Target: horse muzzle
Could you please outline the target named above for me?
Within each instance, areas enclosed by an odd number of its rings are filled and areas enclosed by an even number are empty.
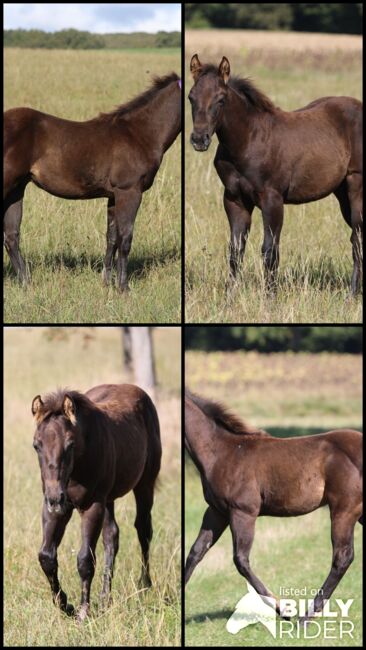
[[[190,141],[193,147],[196,151],[207,151],[208,148],[211,142],[211,138],[210,136],[207,132],[203,133],[198,133],[192,132],[190,139]]]
[[[62,515],[65,514],[70,504],[69,503],[64,492],[60,492],[60,494],[56,496],[45,496],[45,502],[49,513],[52,514]]]

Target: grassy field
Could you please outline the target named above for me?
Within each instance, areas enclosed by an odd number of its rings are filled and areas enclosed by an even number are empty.
[[[186,357],[186,383],[192,390],[223,401],[249,422],[264,428],[274,435],[281,436],[310,434],[344,426],[362,429],[362,357],[353,355],[320,354],[316,355],[299,354],[215,353],[187,352]],[[362,528],[357,524],[355,531],[355,560],[331,598],[355,599],[349,614],[355,626],[354,639],[344,638],[325,639],[321,636],[311,640],[284,638],[277,643],[262,624],[250,625],[235,636],[228,633],[224,627],[240,598],[247,592],[246,582],[235,569],[232,559],[232,542],[229,530],[210,551],[196,569],[185,592],[185,642],[187,646],[272,646],[279,643],[283,646],[360,646],[362,642],[362,559]],[[270,590],[278,595],[281,587],[306,588],[309,598],[311,589],[320,587],[329,571],[331,559],[330,523],[328,508],[323,508],[300,518],[280,518],[262,517],[258,519],[251,559],[253,570]],[[197,535],[206,506],[198,473],[188,458],[185,467],[185,547],[186,556]]]
[[[163,447],[162,467],[153,510],[154,537],[151,547],[151,568],[153,587],[145,596],[138,592],[137,582],[140,572],[140,550],[134,525],[135,507],[133,494],[116,501],[116,518],[120,527],[120,545],[112,588],[113,604],[104,615],[97,611],[98,597],[102,583],[103,551],[102,541],[98,541],[96,573],[92,585],[90,619],[80,626],[53,607],[49,586],[38,562],[38,550],[42,540],[41,527],[42,492],[39,466],[32,445],[34,427],[30,407],[34,395],[52,390],[59,386],[68,386],[84,390],[101,382],[121,382],[125,380],[121,364],[121,344],[119,328],[56,328],[6,328],[5,333],[5,425],[4,574],[5,596],[4,646],[179,646],[181,642],[181,577],[180,402],[180,328],[154,329],[157,372],[159,383],[157,406],[160,421]],[[79,577],[76,566],[76,557],[81,544],[79,515],[75,512],[68,526],[59,550],[59,566],[60,582],[74,605],[78,605],[80,597]]]
[[[362,320],[362,298],[349,301],[348,294],[352,269],[350,230],[344,221],[334,196],[315,202],[298,206],[285,206],[285,216],[280,249],[279,293],[276,299],[267,299],[264,294],[261,250],[263,229],[260,211],[255,209],[240,280],[232,293],[226,294],[225,287],[228,270],[228,253],[229,227],[223,204],[223,187],[213,166],[216,144],[216,137],[206,153],[196,153],[188,142],[193,124],[188,100],[186,104],[185,141],[186,322],[241,322],[268,323],[339,322],[356,323]],[[198,52],[201,62],[219,63],[223,54],[229,58],[233,74],[250,77],[277,105],[286,110],[296,109],[316,98],[327,95],[348,95],[361,98],[361,40],[357,37],[326,37],[303,34],[282,34],[277,40],[273,34],[202,30],[186,32],[186,58],[185,65],[187,92],[191,85],[189,62],[193,53]]]
[[[4,259],[4,320],[8,323],[140,322],[180,322],[181,272],[181,158],[179,137],[166,155],[151,190],[145,193],[136,221],[133,242],[129,260],[130,294],[122,296],[114,286],[108,289],[102,286],[101,275],[102,263],[105,252],[106,200],[68,201],[53,197],[30,184],[26,190],[21,233],[21,247],[32,274],[32,284],[24,290],[15,279],[7,254]],[[130,51],[48,51],[17,49],[6,49],[5,54],[5,107],[28,106],[72,120],[85,120],[127,101],[147,88],[153,75],[164,75],[173,70],[180,74],[180,50]]]

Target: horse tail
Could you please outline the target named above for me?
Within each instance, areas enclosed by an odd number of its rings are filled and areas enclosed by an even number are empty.
[[[148,444],[147,457],[144,474],[149,481],[156,482],[160,470],[162,451],[159,420],[156,408],[153,402],[146,392],[143,399],[143,416],[148,438]]]

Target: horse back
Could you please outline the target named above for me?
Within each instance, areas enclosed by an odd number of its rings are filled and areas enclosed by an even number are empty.
[[[124,494],[134,487],[141,479],[145,478],[153,484],[160,469],[161,455],[160,429],[158,416],[154,405],[147,393],[137,386],[129,384],[114,385],[110,384],[105,384],[90,389],[86,394],[89,399],[95,403],[103,418],[101,425],[102,429],[109,436],[115,458],[115,478],[113,487],[110,494],[111,499]]]

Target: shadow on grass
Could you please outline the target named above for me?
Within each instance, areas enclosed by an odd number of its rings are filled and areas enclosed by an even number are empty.
[[[185,618],[185,622],[187,625],[191,623],[202,623],[207,620],[211,621],[212,620],[219,620],[223,619],[227,620],[233,613],[233,610],[224,609],[220,611],[206,612],[188,617]]]
[[[278,293],[284,292],[304,285],[305,279],[307,286],[318,291],[329,290],[343,292],[351,287],[351,264],[349,271],[340,272],[339,267],[333,259],[327,257],[318,264],[315,262],[309,262],[304,273],[304,266],[301,260],[294,258],[292,266],[281,265],[278,272]],[[264,280],[262,277],[259,283],[257,274],[253,274],[253,272],[245,269],[245,259],[232,289],[236,290],[253,288],[257,291],[260,285],[264,287]],[[202,278],[197,277],[197,272],[193,269],[186,269],[186,280],[187,288],[191,291],[201,286],[203,282]],[[221,281],[224,287],[228,276],[229,266],[227,263],[227,273]]]
[[[41,261],[34,258],[27,261],[27,267],[32,277],[34,271],[40,266],[50,271],[55,272],[63,268],[70,270],[84,270],[89,267],[96,273],[101,274],[103,267],[103,257],[99,256],[92,256],[84,252],[77,255],[73,253],[57,254],[48,254],[43,257]],[[130,278],[132,274],[139,279],[151,270],[154,266],[163,266],[171,262],[179,261],[180,257],[180,250],[175,247],[158,254],[159,255],[135,256],[132,254],[128,260],[128,275]],[[18,279],[9,261],[4,267],[3,272],[4,279]],[[113,266],[113,271],[115,274],[116,266],[116,260]]]

